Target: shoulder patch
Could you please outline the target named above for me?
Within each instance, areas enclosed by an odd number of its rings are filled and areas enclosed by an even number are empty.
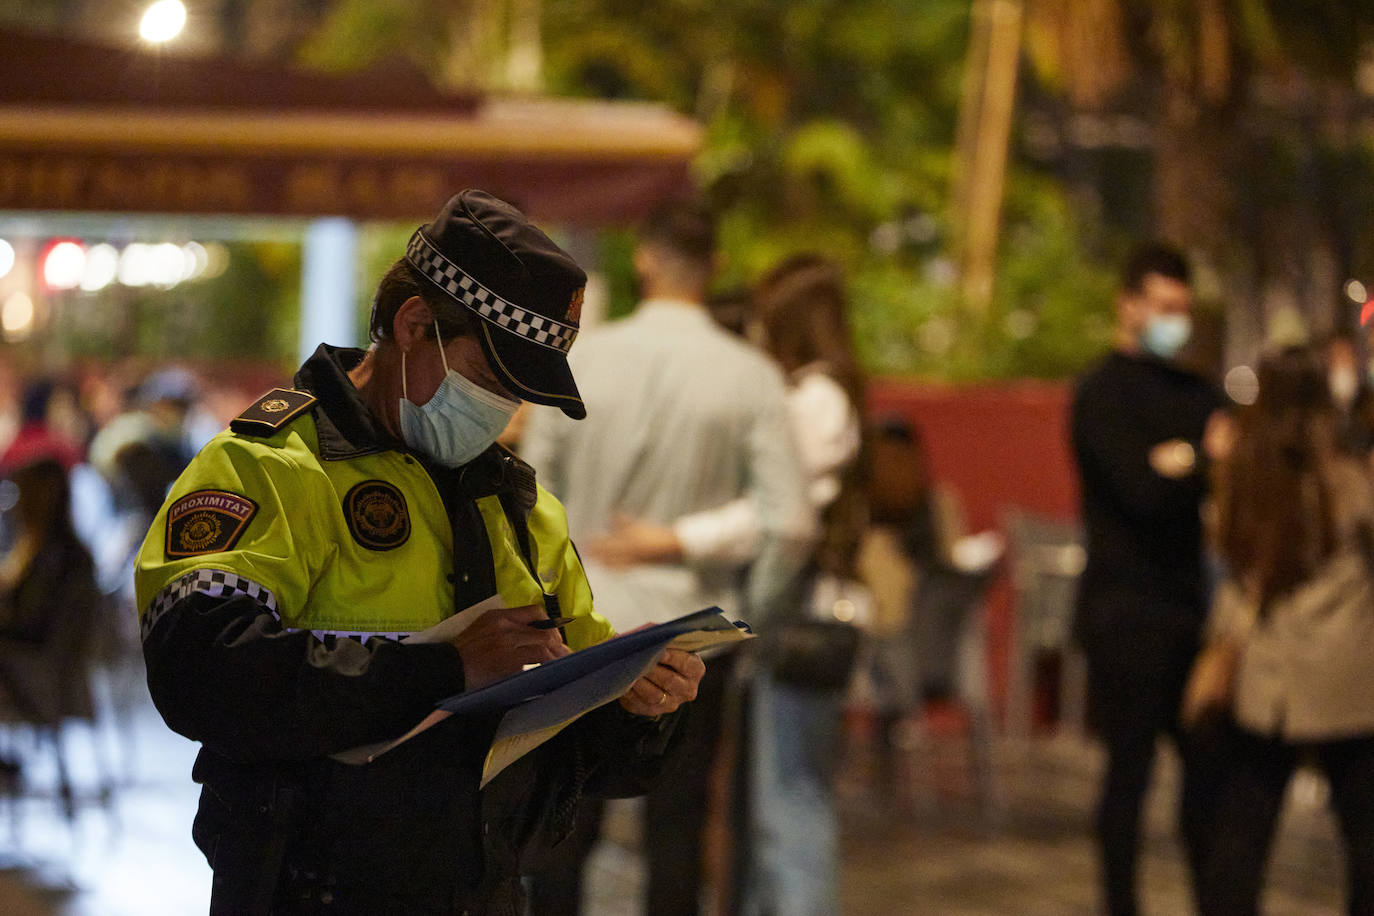
[[[230,427],[234,432],[259,436],[270,436],[311,407],[318,400],[308,392],[293,389],[273,388],[231,422]]]
[[[356,485],[349,490],[343,501],[343,508],[349,531],[359,544],[370,550],[383,551],[394,549],[407,542],[410,532],[410,523],[407,504],[401,492],[392,484],[379,480],[368,480]]]
[[[167,517],[166,554],[169,559],[188,557],[230,550],[239,540],[258,508],[255,502],[238,494],[215,490],[199,490],[184,496],[169,507]]]

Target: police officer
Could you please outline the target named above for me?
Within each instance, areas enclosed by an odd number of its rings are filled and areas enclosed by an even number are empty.
[[[493,443],[521,399],[556,406],[577,419],[586,413],[565,358],[577,331],[586,274],[515,208],[479,190],[455,195],[434,221],[414,232],[406,252],[378,285],[367,352],[322,345],[297,373],[292,388],[270,391],[205,447],[174,485],[143,546],[135,576],[150,689],[168,726],[203,745],[192,775],[204,787],[192,835],[214,869],[211,913],[518,913],[522,905],[518,874],[571,827],[580,794],[628,795],[646,790],[670,746],[679,706],[693,698],[704,667],[695,656],[672,649],[618,701],[588,714],[478,789],[494,721],[456,716],[358,767],[330,755],[402,734],[444,698],[605,639],[612,627],[597,614],[561,508],[518,459]],[[448,642],[424,643],[404,639],[495,595],[494,607]],[[573,620],[561,629],[529,625],[559,614]]]

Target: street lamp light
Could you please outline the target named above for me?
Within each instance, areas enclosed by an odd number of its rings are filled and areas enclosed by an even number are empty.
[[[155,44],[165,43],[179,35],[186,23],[187,11],[181,0],[158,0],[148,7],[140,22],[139,33],[144,41]]]

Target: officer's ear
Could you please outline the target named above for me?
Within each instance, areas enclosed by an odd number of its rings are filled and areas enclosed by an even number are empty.
[[[392,321],[392,336],[398,347],[403,351],[407,351],[416,343],[421,340],[434,324],[435,316],[430,306],[419,296],[412,296],[398,307]]]

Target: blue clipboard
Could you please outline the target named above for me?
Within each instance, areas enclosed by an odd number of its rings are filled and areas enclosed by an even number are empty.
[[[713,606],[664,623],[637,629],[540,665],[527,671],[512,675],[480,688],[455,695],[439,702],[437,708],[454,714],[477,715],[503,711],[547,694],[565,685],[611,666],[619,661],[666,645],[679,635],[701,630],[748,629],[747,625],[729,620],[720,608]]]

